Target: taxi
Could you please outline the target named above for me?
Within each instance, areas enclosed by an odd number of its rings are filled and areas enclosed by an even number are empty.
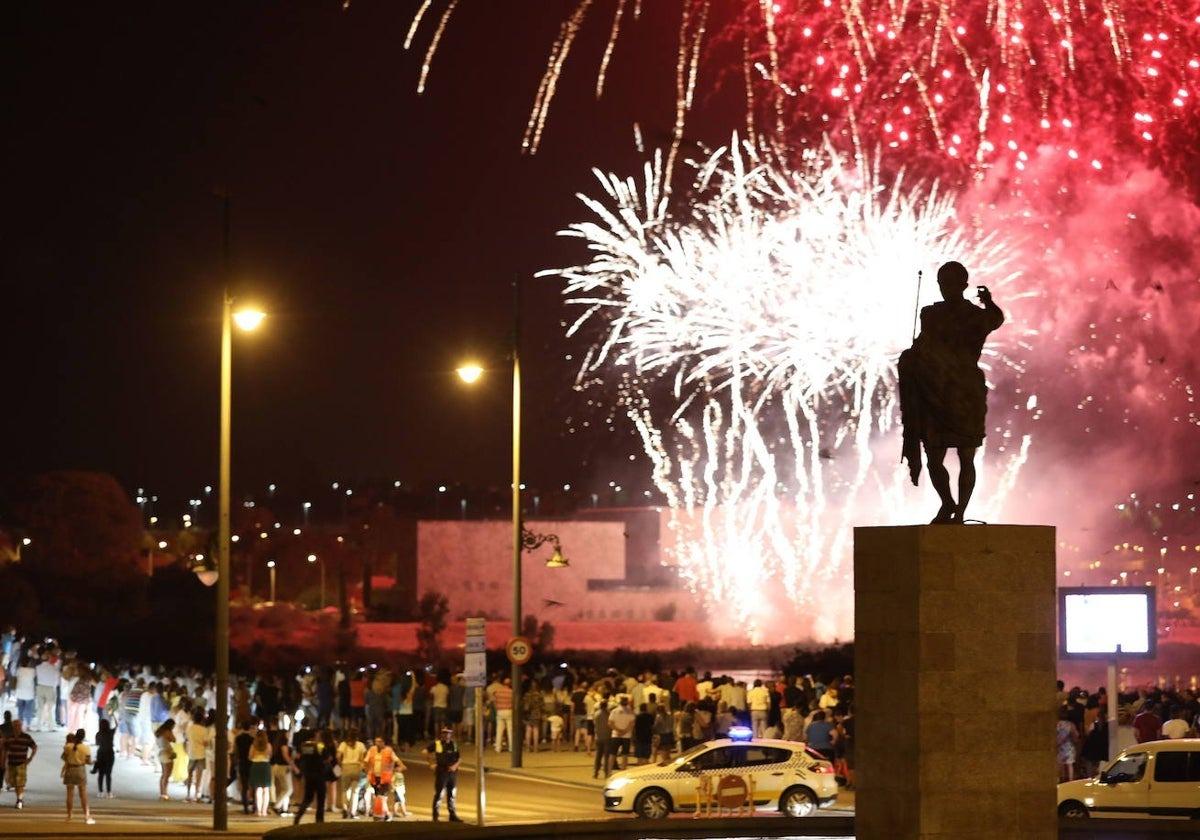
[[[643,818],[662,819],[677,811],[696,811],[700,799],[704,776],[712,777],[714,786],[721,778],[731,775],[743,778],[753,792],[754,807],[778,811],[792,817],[805,817],[836,802],[838,788],[832,764],[800,742],[769,739],[753,739],[747,727],[733,727],[728,738],[704,742],[670,761],[633,767],[615,773],[607,779],[604,790],[605,810],[611,812],[632,812]]]
[[[1181,818],[1200,819],[1200,738],[1186,738],[1141,743],[1126,748],[1094,778],[1066,782],[1058,784],[1058,814],[1070,818],[1104,817],[1115,818]]]

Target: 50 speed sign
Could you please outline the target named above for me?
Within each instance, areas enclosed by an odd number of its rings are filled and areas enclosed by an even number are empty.
[[[531,643],[524,637],[517,636],[510,639],[506,645],[506,655],[510,662],[517,665],[523,665],[530,661],[533,651]]]

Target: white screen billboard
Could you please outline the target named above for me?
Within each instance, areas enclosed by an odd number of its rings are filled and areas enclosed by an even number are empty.
[[[1152,588],[1080,587],[1060,589],[1059,608],[1060,654],[1063,658],[1110,658],[1118,655],[1140,658],[1152,658],[1156,653],[1156,625],[1154,592]]]

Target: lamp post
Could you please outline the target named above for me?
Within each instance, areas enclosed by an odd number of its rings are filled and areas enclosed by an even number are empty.
[[[320,607],[322,610],[326,607],[325,582],[325,574],[324,563],[319,561],[317,554],[309,554],[306,559],[310,563],[317,563],[319,568],[320,576]]]
[[[216,675],[216,710],[214,754],[219,757],[214,768],[213,831],[228,830],[227,788],[228,784],[228,762],[223,758],[229,754],[228,735],[230,547],[231,401],[232,379],[232,334],[234,325],[245,331],[255,330],[265,318],[265,312],[254,308],[244,308],[234,312],[234,301],[226,287],[223,296],[221,351],[218,516],[218,557],[216,573],[215,667]],[[224,197],[225,267],[227,282],[229,271],[229,198]]]
[[[566,567],[568,563],[562,554],[558,539],[553,535],[533,535],[524,530],[521,507],[521,404],[520,337],[520,280],[514,282],[514,300],[511,354],[512,422],[512,474],[511,478],[512,506],[512,538],[511,553],[513,598],[512,617],[512,636],[520,636],[522,631],[522,551],[534,549],[550,539],[555,544],[555,553],[546,566],[553,568]],[[521,716],[521,688],[522,666],[514,662],[511,669],[512,691],[512,712],[511,767],[519,769],[522,765],[523,732]],[[469,385],[477,383],[487,370],[478,362],[467,362],[456,368],[456,373],[463,382]]]
[[[276,564],[274,560],[268,560],[267,565],[269,570],[270,590],[270,603],[274,604],[276,597]]]

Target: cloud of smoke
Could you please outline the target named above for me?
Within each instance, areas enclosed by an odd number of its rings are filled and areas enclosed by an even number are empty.
[[[1017,307],[1037,333],[1031,341],[1019,377],[996,371],[992,414],[1021,411],[1036,394],[1036,410],[1024,421],[1037,431],[1025,473],[1006,505],[1005,516],[1059,525],[1064,542],[1097,557],[1122,540],[1174,540],[1173,530],[1194,528],[1194,520],[1162,521],[1160,534],[1130,534],[1130,523],[1113,512],[1134,495],[1140,505],[1171,505],[1195,489],[1200,476],[1200,420],[1195,397],[1200,361],[1196,348],[1200,318],[1200,207],[1159,173],[1136,162],[1110,169],[1106,177],[1080,177],[1056,155],[1048,152],[1035,157],[1017,185],[1000,172],[963,195],[960,210],[988,229],[1006,229],[1021,243],[1023,276],[1017,283],[1037,295]]]

